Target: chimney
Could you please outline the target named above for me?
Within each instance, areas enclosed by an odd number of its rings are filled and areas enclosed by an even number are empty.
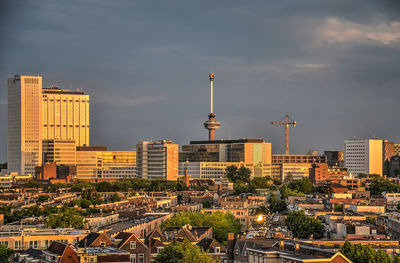
[[[300,243],[297,243],[296,241],[295,246],[295,254],[298,255],[300,254]]]
[[[227,244],[226,254],[228,259],[228,262],[233,262],[234,256],[235,240],[234,233],[228,233],[228,237]]]
[[[284,250],[285,248],[285,241],[284,240],[280,240],[279,242],[279,246],[280,250]]]

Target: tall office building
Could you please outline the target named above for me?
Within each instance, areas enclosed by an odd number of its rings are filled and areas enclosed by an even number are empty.
[[[42,110],[43,121],[42,134],[43,140],[61,139],[62,140],[74,140],[77,146],[89,145],[89,95],[84,94],[84,92],[78,90],[76,91],[64,90],[54,86],[50,88],[46,88],[42,90],[43,95]]]
[[[24,76],[16,75],[8,80],[8,170],[11,172],[17,172],[22,175],[35,173],[35,167],[42,165],[42,77],[38,76]]]
[[[178,144],[176,144],[169,140],[162,140],[158,141],[142,141],[137,144],[137,176],[140,177],[149,179],[156,178],[162,178],[166,180],[176,180],[178,175],[178,164],[179,148]]]
[[[324,151],[324,155],[326,156],[326,160],[327,164],[331,167],[335,166],[338,167],[342,167],[343,165],[343,152],[341,151]]]
[[[377,174],[382,176],[383,171],[382,152],[383,148],[383,144],[382,140],[374,139],[364,139],[360,140],[349,140],[344,142],[345,150],[345,166],[351,174],[357,175],[361,173],[368,174]]]
[[[394,155],[396,156],[400,156],[400,144],[394,144]]]

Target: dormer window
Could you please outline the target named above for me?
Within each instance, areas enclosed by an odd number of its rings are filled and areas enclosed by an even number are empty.
[[[220,247],[215,247],[215,253],[220,253]]]
[[[130,244],[130,249],[136,249],[136,241],[131,241]]]

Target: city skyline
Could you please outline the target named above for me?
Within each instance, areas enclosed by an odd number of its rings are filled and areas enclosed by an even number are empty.
[[[216,134],[218,138],[262,138],[273,143],[273,153],[282,153],[284,142],[283,130],[268,124],[288,113],[299,123],[291,133],[291,153],[304,153],[309,149],[326,150],[343,148],[343,141],[347,139],[374,136],[400,142],[399,124],[394,121],[400,80],[395,69],[400,53],[400,28],[397,4],[364,2],[319,4],[313,1],[297,4],[253,4],[224,6],[214,2],[211,9],[204,4],[185,3],[177,4],[159,2],[159,6],[172,13],[158,12],[149,4],[121,2],[112,6],[102,1],[100,5],[73,3],[67,6],[44,1],[40,3],[29,2],[26,10],[20,10],[19,2],[5,5],[1,29],[7,40],[1,44],[0,54],[4,64],[0,71],[0,118],[7,119],[7,79],[15,74],[42,74],[44,87],[54,84],[66,89],[83,88],[84,92],[91,95],[91,145],[106,145],[111,149],[127,150],[135,147],[138,141],[149,139],[170,139],[181,145],[193,140],[204,140],[208,136],[203,124],[209,110],[209,83],[206,78],[210,71],[215,71],[215,111],[222,124]],[[7,125],[4,121],[0,129],[0,162],[7,159]],[[23,19],[15,20],[12,15],[21,11]],[[93,8],[84,19],[77,19],[89,9]],[[51,16],[56,12],[63,16]],[[305,7],[314,7],[313,12]]]

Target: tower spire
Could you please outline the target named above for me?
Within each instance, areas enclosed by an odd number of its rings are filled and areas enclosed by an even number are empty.
[[[220,127],[220,122],[218,122],[215,120],[215,116],[216,116],[213,112],[213,87],[214,77],[214,73],[210,73],[209,75],[210,85],[210,114],[208,115],[209,119],[204,123],[204,127],[209,130],[209,140],[211,141],[215,139],[215,130],[219,129]]]

